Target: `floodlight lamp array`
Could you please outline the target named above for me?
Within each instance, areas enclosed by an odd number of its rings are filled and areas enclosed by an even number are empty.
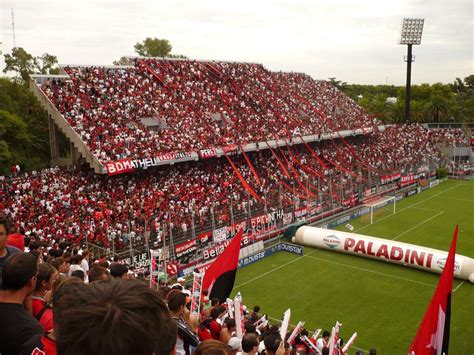
[[[406,18],[403,19],[401,35],[400,44],[405,44],[420,45],[421,41],[424,23],[424,18]]]

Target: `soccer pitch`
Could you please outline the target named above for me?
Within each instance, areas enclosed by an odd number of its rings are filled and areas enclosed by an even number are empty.
[[[276,322],[287,308],[292,308],[291,324],[295,324],[301,320],[306,322],[305,327],[310,330],[321,328],[330,330],[337,320],[342,323],[341,337],[346,340],[357,330],[358,336],[350,353],[355,353],[355,349],[366,351],[373,347],[381,354],[396,355],[406,354],[438,282],[440,275],[383,262],[315,248],[305,247],[304,256],[281,252],[239,270],[237,274],[233,295],[239,290],[242,294],[244,302],[249,308],[257,305]],[[360,219],[349,222],[355,227],[354,232],[448,251],[456,222],[459,226],[457,253],[474,258],[474,182],[450,180],[436,187],[397,202],[397,212],[374,220],[375,224],[369,225]],[[474,285],[455,279],[453,286],[451,328],[450,353],[456,355],[474,355]],[[337,229],[345,230],[343,225]]]

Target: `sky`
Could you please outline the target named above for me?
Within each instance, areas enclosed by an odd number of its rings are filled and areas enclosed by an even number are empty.
[[[316,79],[336,78],[350,83],[404,85],[406,78],[406,46],[398,45],[403,17],[424,17],[425,23],[421,45],[413,48],[415,59],[412,70],[412,83],[452,82],[457,76],[463,78],[473,73],[473,0],[296,0],[286,1],[246,0],[232,1],[138,0],[133,2],[118,0],[0,0],[0,35],[1,49],[4,54],[10,52],[13,45],[11,10],[14,9],[16,45],[37,56],[46,52],[57,56],[60,64],[93,64],[108,65],[123,55],[135,55],[133,46],[147,37],[167,38],[173,45],[173,53],[185,55],[189,58],[254,62],[261,63],[270,70],[304,72]],[[4,68],[3,55],[0,61],[0,70]]]

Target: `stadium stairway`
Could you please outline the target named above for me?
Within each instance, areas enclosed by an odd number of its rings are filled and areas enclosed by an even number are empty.
[[[55,76],[33,75],[30,77],[29,88],[47,111],[50,119],[50,125],[53,122],[60,131],[65,135],[77,151],[88,163],[91,168],[94,169],[95,173],[102,174],[106,172],[105,168],[87,147],[80,137],[68,123],[64,117],[38,86],[40,84],[49,78],[53,78]],[[52,163],[56,165],[59,160],[54,155],[54,144],[52,144]],[[50,126],[50,136],[51,144],[52,142],[54,133],[52,133],[53,127]],[[59,75],[58,77],[66,77],[63,75]]]

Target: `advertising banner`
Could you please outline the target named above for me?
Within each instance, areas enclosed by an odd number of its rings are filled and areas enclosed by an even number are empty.
[[[137,169],[147,169],[147,168],[160,165],[163,162],[183,159],[192,157],[190,152],[172,152],[163,154],[153,157],[130,160],[132,159],[124,159],[113,162],[106,163],[106,169],[108,175],[113,175],[131,172]]]
[[[200,158],[203,159],[213,158],[217,157],[217,153],[216,149],[212,148],[208,149],[203,149],[198,152]]]
[[[298,229],[294,238],[295,242],[302,244],[361,256],[390,262],[437,273],[441,273],[444,267],[448,253],[444,251],[424,247],[380,238],[371,237],[363,235],[307,226],[303,226]],[[458,278],[467,279],[474,283],[474,260],[468,257],[456,254],[454,275]]]
[[[197,244],[196,239],[194,239],[183,243],[179,244],[175,246],[175,252],[176,258],[180,258],[186,255],[193,253],[197,250]]]

